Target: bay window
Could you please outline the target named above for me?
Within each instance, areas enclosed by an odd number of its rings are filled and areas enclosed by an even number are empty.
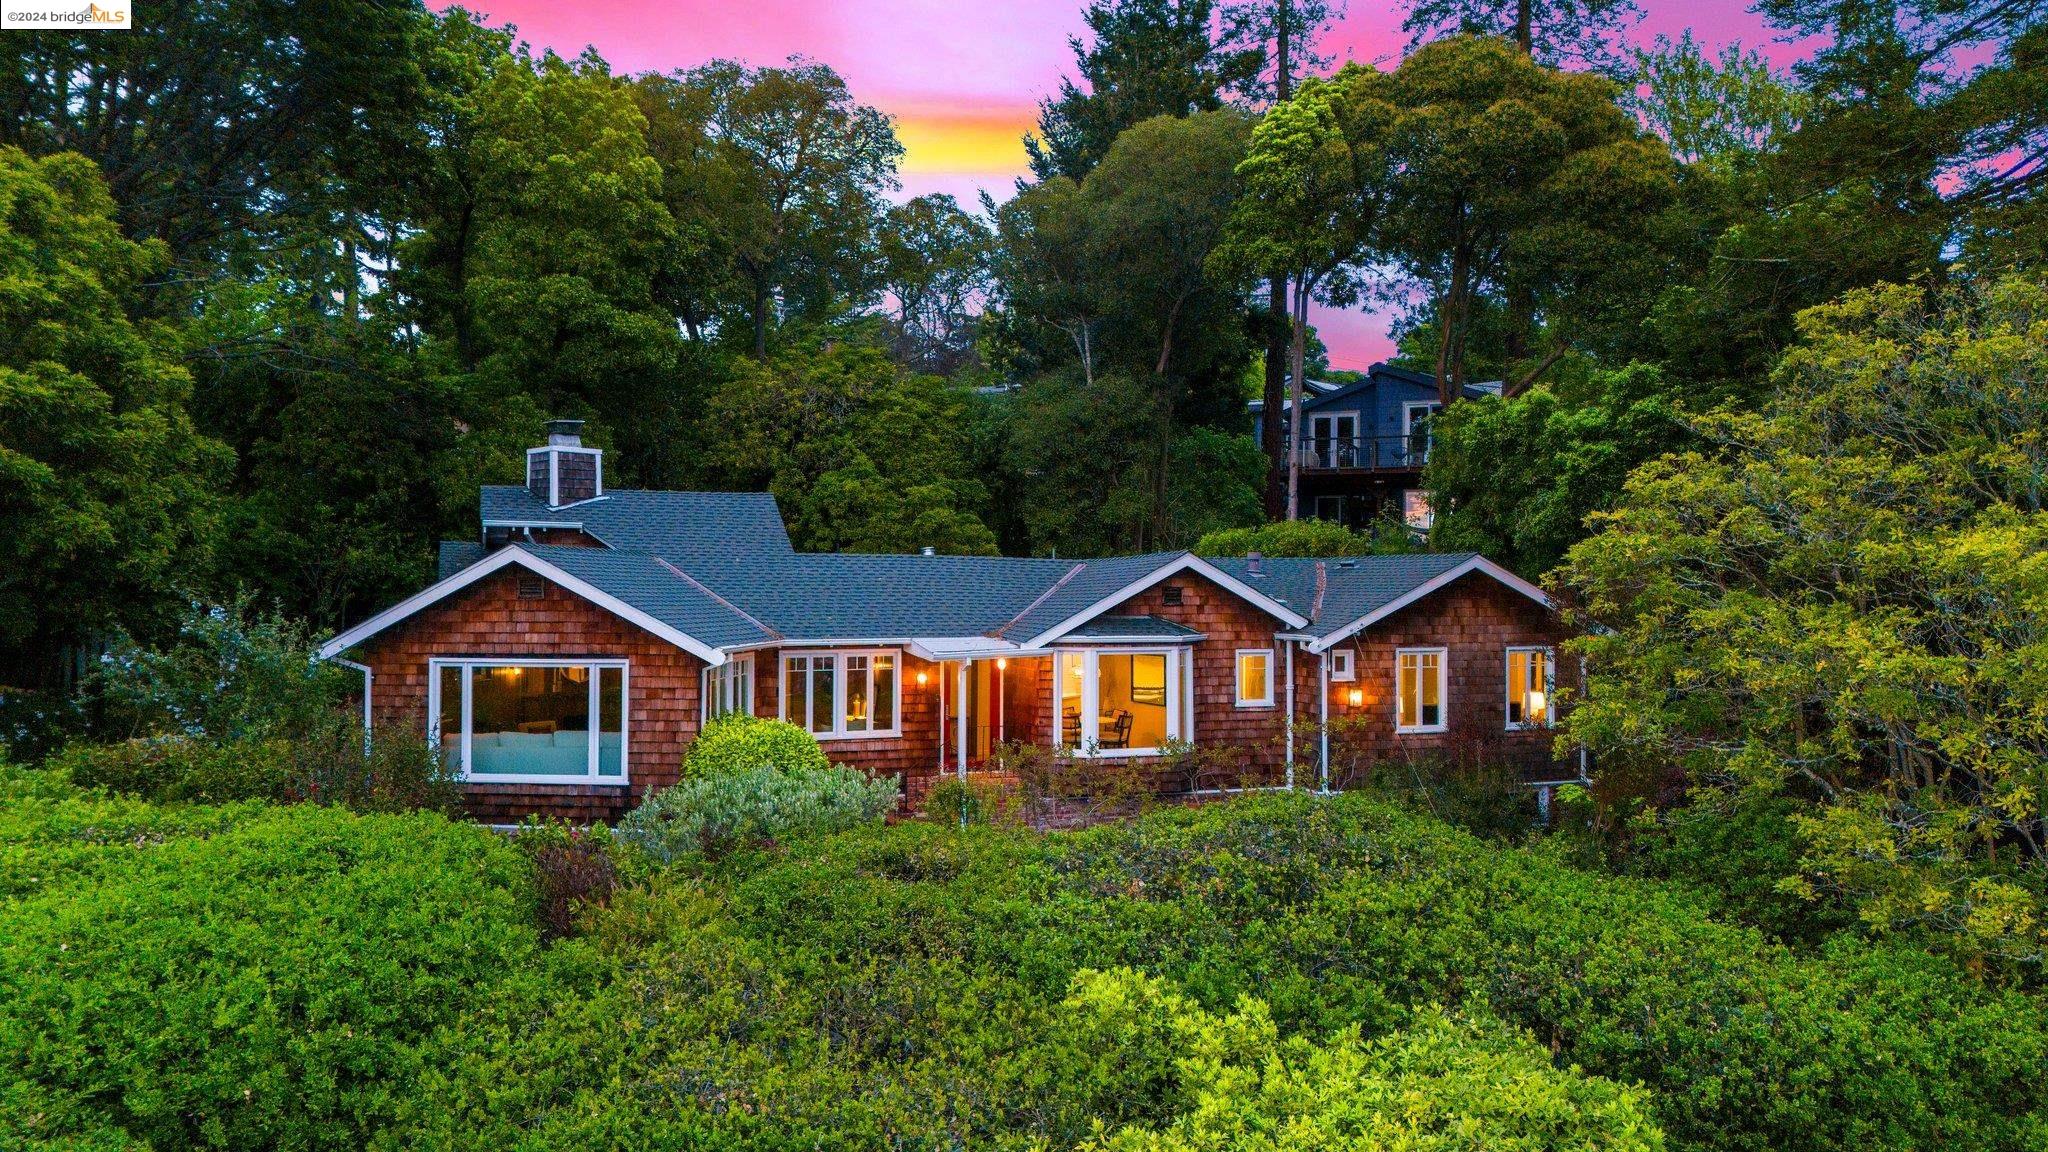
[[[1397,650],[1396,687],[1396,731],[1406,733],[1442,732],[1447,730],[1446,650],[1442,648],[1406,648]]]
[[[627,663],[622,660],[576,659],[437,659],[430,660],[427,721],[444,757],[465,779],[535,782],[627,783]]]
[[[902,657],[895,649],[794,654],[783,658],[782,717],[822,739],[849,739],[897,736],[900,729],[899,673]]]
[[[706,723],[729,714],[750,715],[753,709],[753,661],[750,655],[731,656],[724,664],[703,669],[701,675],[702,719]]]
[[[1553,657],[1550,649],[1538,647],[1519,647],[1506,650],[1506,729],[1511,730],[1546,727],[1552,723],[1551,686]]]
[[[1183,653],[1173,650],[1064,650],[1055,657],[1057,727],[1062,745],[1098,755],[1139,755],[1156,753],[1169,742],[1183,738]]]

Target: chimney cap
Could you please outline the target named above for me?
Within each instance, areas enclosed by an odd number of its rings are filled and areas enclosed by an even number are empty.
[[[581,447],[581,430],[585,422],[580,419],[554,419],[547,422],[548,445],[552,446]]]

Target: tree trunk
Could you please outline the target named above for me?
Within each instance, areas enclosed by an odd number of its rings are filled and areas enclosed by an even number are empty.
[[[1275,12],[1275,92],[1276,100],[1283,102],[1291,97],[1291,39],[1292,33],[1289,23],[1289,0],[1277,0]]]
[[[1289,346],[1287,278],[1283,271],[1269,274],[1269,321],[1266,344],[1261,432],[1261,447],[1268,463],[1264,502],[1267,519],[1278,519],[1287,510],[1291,483],[1288,443],[1290,430],[1281,425],[1286,406],[1287,372],[1286,365]]]
[[[1295,276],[1294,301],[1291,317],[1290,361],[1293,398],[1290,413],[1289,458],[1289,479],[1287,497],[1287,517],[1290,521],[1300,519],[1300,478],[1302,433],[1301,416],[1306,397],[1304,373],[1307,302],[1310,286],[1306,273]]]
[[[1447,292],[1438,310],[1439,336],[1437,371],[1440,405],[1447,410],[1461,393],[1463,362],[1463,329],[1468,302],[1467,280],[1470,274],[1469,248],[1461,243],[1454,250]]]
[[[1524,54],[1533,56],[1532,0],[1517,0],[1516,11],[1515,42]]]
[[[766,313],[768,292],[765,280],[756,277],[753,306],[754,349],[753,354],[757,362],[765,362],[766,354],[765,340],[767,321]]]

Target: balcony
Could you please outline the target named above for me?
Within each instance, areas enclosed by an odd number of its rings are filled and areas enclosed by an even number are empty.
[[[1301,467],[1304,472],[1344,473],[1409,472],[1419,471],[1427,461],[1430,445],[1428,437],[1418,432],[1412,436],[1358,437],[1316,436],[1304,437],[1301,442]]]

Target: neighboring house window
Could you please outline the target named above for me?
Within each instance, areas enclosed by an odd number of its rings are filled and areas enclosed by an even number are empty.
[[[1409,402],[1404,404],[1403,420],[1406,458],[1409,465],[1419,467],[1427,462],[1433,442],[1430,426],[1431,418],[1442,406],[1436,402]]]
[[[467,779],[484,781],[626,783],[628,753],[626,715],[628,669],[626,661],[585,659],[455,660],[430,659],[429,726],[447,760]]]
[[[1441,732],[1447,729],[1446,694],[1446,650],[1442,648],[1419,648],[1397,650],[1396,717],[1396,732]]]
[[[1433,525],[1433,512],[1427,491],[1418,489],[1411,489],[1402,491],[1402,515],[1404,523],[1410,528],[1419,531],[1428,531]]]
[[[1331,680],[1339,682],[1349,682],[1356,680],[1355,652],[1351,649],[1338,649],[1331,652]]]
[[[731,656],[723,665],[703,669],[701,676],[703,719],[706,723],[729,714],[751,715],[753,702],[753,661],[750,655]]]
[[[802,654],[785,657],[783,668],[783,718],[802,727],[824,740],[898,736],[900,717],[898,682],[901,654],[895,650],[862,651]]]
[[[1551,690],[1553,656],[1549,649],[1538,647],[1518,647],[1506,649],[1506,726],[1508,730],[1547,727],[1552,723]]]
[[[1236,651],[1236,706],[1241,707],[1272,707],[1274,700],[1272,649],[1244,649]]]
[[[1058,724],[1062,745],[1101,755],[1154,754],[1183,733],[1183,712],[1180,685],[1182,655],[1177,650],[1066,650],[1057,654]]]

